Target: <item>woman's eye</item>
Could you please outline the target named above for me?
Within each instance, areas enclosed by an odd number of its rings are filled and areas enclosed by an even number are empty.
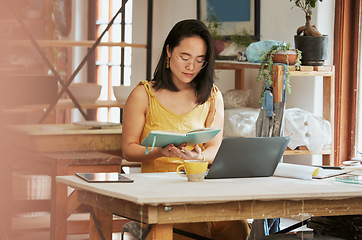
[[[189,59],[182,57],[180,58],[185,61],[189,61]]]
[[[204,60],[196,60],[196,62],[201,64],[202,62],[203,64]]]

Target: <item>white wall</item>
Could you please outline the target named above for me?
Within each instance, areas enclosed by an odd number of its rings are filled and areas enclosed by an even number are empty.
[[[138,44],[147,44],[147,0],[138,0],[133,2],[133,17],[132,22],[132,39],[133,43]],[[135,86],[139,81],[146,79],[146,49],[132,48],[132,59],[131,86]]]
[[[301,10],[295,7],[293,9],[293,4],[286,0],[261,0],[260,18],[261,40],[265,40],[270,39],[287,42],[294,46],[294,36],[298,27],[305,24],[305,15]],[[152,61],[152,72],[158,61],[165,37],[174,24],[181,19],[196,18],[196,2],[193,0],[186,0],[182,1],[174,0],[159,0],[154,2]],[[322,115],[322,94],[323,86],[321,77],[297,78],[292,77],[291,81],[292,87],[292,94],[287,95],[287,108],[296,107],[302,108],[320,116]],[[324,1],[321,3],[317,2],[317,6],[314,10],[312,19],[322,34],[329,35],[329,44],[328,57],[326,64],[332,64],[333,60],[333,37],[334,15],[334,1]],[[138,0],[134,2],[134,21],[134,35],[133,39],[135,43],[144,43],[146,40],[147,0]],[[234,72],[229,70],[220,70],[216,72],[216,78],[215,82],[222,92],[234,87]],[[245,87],[253,89],[252,107],[258,107],[257,103],[260,95],[261,88],[260,84],[255,82],[257,70],[246,70],[246,78]],[[133,55],[133,63],[132,81],[137,82],[144,79],[146,75],[142,68],[136,67],[145,61],[145,54],[141,53],[136,50]],[[288,161],[295,161],[308,164],[320,164],[321,156],[293,156],[284,159]]]
[[[152,48],[152,69],[151,74],[153,77],[153,72],[159,59],[164,41],[168,33],[175,23],[183,19],[192,18],[196,18],[196,4],[194,0],[185,0],[181,1],[173,0],[158,0],[154,1],[153,12],[153,25]],[[147,0],[138,0],[133,2],[133,16],[137,16],[133,18],[133,43],[140,43],[144,44],[147,43]],[[131,81],[133,86],[142,80],[145,80],[146,76],[146,49],[132,49],[132,70]]]
[[[88,5],[80,1],[72,1],[72,17],[74,24],[71,29],[69,36],[64,38],[69,40],[80,41],[87,40],[87,33],[88,35],[87,29]],[[83,47],[76,47],[78,46],[72,48],[72,73],[74,72],[81,62],[87,53],[87,48]],[[86,63],[75,77],[73,83],[87,82],[87,65]],[[78,109],[72,109],[71,120],[73,122],[80,121],[84,119]]]

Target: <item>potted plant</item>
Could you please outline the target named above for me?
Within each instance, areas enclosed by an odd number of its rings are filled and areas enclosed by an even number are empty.
[[[230,35],[224,35],[220,32],[222,32],[222,23],[218,19],[215,13],[211,11],[208,22],[207,27],[213,39],[215,55],[216,55],[216,59],[229,60],[235,60],[238,56],[236,55],[241,54],[245,56],[245,52],[246,48],[254,41],[253,37],[244,27],[242,34],[238,33],[234,33]],[[229,47],[229,52],[235,53],[230,56],[221,56],[220,53]]]
[[[289,72],[290,65],[295,65],[295,69],[300,69],[302,54],[300,50],[291,48],[289,43],[282,42],[282,43],[274,45],[265,52],[260,56],[261,64],[259,68],[257,77],[257,81],[262,83],[262,90],[260,99],[258,104],[262,105],[264,94],[264,92],[267,87],[267,85],[272,86],[273,82],[272,83],[273,65],[276,63],[282,63],[286,65],[286,89],[287,93],[291,93],[290,76],[290,70]]]
[[[298,50],[302,51],[302,64],[305,65],[318,66],[323,65],[327,57],[327,52],[328,36],[323,35],[319,32],[317,28],[312,22],[312,9],[315,8],[317,1],[321,2],[324,0],[290,0],[290,2],[294,2],[294,5],[302,10],[305,14],[306,21],[305,25],[298,28],[297,31],[297,35],[294,36],[295,46]]]
[[[220,33],[222,24],[219,22],[215,13],[211,12],[209,18],[208,24],[207,27],[213,39],[214,47],[215,54],[217,55],[222,51],[224,50],[224,38]]]
[[[246,52],[247,47],[252,43],[255,42],[253,37],[244,27],[242,34],[242,35],[237,34],[235,33],[230,36],[230,41],[235,44],[236,48],[238,49],[237,58],[238,61],[247,61]]]
[[[230,38],[230,40],[236,44],[237,46],[246,48],[247,47],[252,43],[254,42],[253,36],[245,29],[243,29],[242,35],[236,34],[236,33],[231,35]]]

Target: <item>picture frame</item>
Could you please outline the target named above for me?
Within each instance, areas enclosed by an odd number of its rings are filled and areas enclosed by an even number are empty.
[[[211,14],[213,13],[221,24],[220,35],[224,35],[227,40],[231,35],[236,34],[242,35],[243,32],[247,31],[256,41],[260,40],[260,0],[225,0],[221,1],[215,0],[197,0],[197,18],[203,22],[207,25]]]

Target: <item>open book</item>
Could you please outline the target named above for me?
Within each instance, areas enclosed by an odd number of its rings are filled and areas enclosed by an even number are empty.
[[[342,169],[341,170],[331,169],[324,169],[320,167],[302,165],[294,164],[283,163],[279,163],[273,175],[276,176],[292,178],[303,179],[322,179],[339,175],[351,172],[350,170],[346,170]]]
[[[141,145],[146,147],[146,155],[154,149],[154,147],[164,147],[170,144],[174,144],[176,147],[182,143],[187,143],[188,145],[192,145],[197,144],[206,143],[212,140],[220,131],[220,129],[208,128],[201,128],[199,129],[195,129],[191,130],[186,133],[175,132],[163,131],[159,131],[155,130],[150,132],[147,136],[142,142]],[[148,150],[148,147],[151,147],[151,150]]]

